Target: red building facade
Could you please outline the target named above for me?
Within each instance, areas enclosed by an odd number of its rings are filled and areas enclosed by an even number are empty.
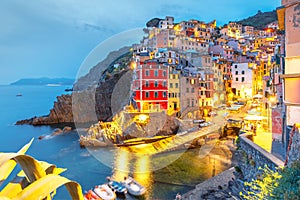
[[[134,96],[133,100],[135,101],[137,106],[139,110],[143,111],[164,110],[168,110],[168,71],[169,73],[168,65],[163,64],[156,61],[146,61],[138,64],[135,70],[134,78],[132,88],[133,88]]]

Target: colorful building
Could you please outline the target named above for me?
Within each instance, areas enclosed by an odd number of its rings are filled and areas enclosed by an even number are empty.
[[[237,98],[247,98],[252,97],[252,87],[253,73],[251,68],[249,68],[248,63],[233,63],[232,66],[232,88]]]
[[[168,110],[168,84],[169,70],[169,66],[158,62],[155,60],[149,60],[142,63],[138,63],[134,71],[134,78],[132,86],[132,90],[134,95],[133,100],[140,111],[151,111]]]
[[[300,32],[300,2],[297,0],[282,0],[282,6],[277,9],[278,19],[280,30],[285,30],[285,61],[281,63],[284,70],[282,77],[284,79],[283,84],[283,90],[284,98],[283,96],[284,106],[283,116],[284,122],[284,126],[285,130],[288,126],[292,126],[296,123],[300,122],[299,115],[300,117],[300,94],[299,90],[300,86],[300,36],[299,38]],[[289,131],[285,131],[284,141],[287,145],[289,136]]]
[[[178,70],[177,65],[172,65],[170,66],[169,67],[169,87],[168,100],[169,104],[168,113],[171,114],[180,110],[180,70]]]

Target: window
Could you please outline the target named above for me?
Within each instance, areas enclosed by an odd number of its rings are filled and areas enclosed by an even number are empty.
[[[178,88],[178,83],[175,83],[175,88]]]
[[[191,92],[194,93],[194,88],[191,88]]]
[[[237,65],[235,65],[235,70],[237,67]]]
[[[155,70],[154,72],[154,76],[156,76],[157,78],[158,74],[158,70]]]
[[[173,83],[170,83],[170,88],[173,88]]]
[[[193,79],[191,79],[191,83],[192,85],[195,84],[195,80]]]
[[[163,81],[163,87],[167,87],[167,82],[165,81]]]
[[[245,74],[245,71],[243,69],[242,74]]]
[[[149,98],[149,92],[146,92],[145,95],[146,98]]]
[[[245,77],[242,77],[242,80],[240,81],[244,82],[245,81]]]
[[[149,70],[146,70],[145,72],[145,76],[149,76]]]
[[[238,75],[238,71],[235,71],[235,75]]]
[[[157,98],[158,98],[158,92],[154,92],[154,97]]]
[[[167,93],[165,92],[163,92],[163,98],[166,98],[167,97]]]
[[[147,82],[145,83],[146,87],[149,87],[149,81],[145,81]]]
[[[158,87],[158,81],[155,81],[154,86],[157,87]]]
[[[189,88],[186,88],[186,93],[189,93]]]
[[[236,81],[238,81],[238,77],[236,77]]]
[[[163,76],[166,77],[167,75],[166,76],[166,71],[163,71]]]

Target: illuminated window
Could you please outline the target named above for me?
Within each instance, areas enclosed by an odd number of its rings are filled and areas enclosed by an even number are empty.
[[[193,79],[191,79],[191,83],[192,85],[195,84],[195,80]]]

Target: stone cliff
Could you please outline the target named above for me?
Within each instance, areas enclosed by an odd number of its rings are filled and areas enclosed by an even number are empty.
[[[94,88],[91,88],[80,91],[75,91],[70,95],[62,95],[57,97],[57,101],[54,102],[54,105],[50,112],[47,116],[34,117],[30,119],[22,120],[15,123],[18,125],[24,124],[39,125],[44,125],[64,123],[92,123],[96,122],[100,120],[105,121],[112,117],[111,98],[115,85],[121,77],[125,74],[126,70],[124,70],[102,83],[98,86]],[[129,93],[129,87],[127,91]]]
[[[30,119],[22,120],[21,120],[15,123],[18,125],[22,124],[41,125],[51,124],[66,123],[71,123],[73,122],[72,105],[72,99],[71,95],[62,95],[57,97],[57,101],[54,102],[54,106],[53,107],[50,111],[49,115],[45,116],[37,117],[36,116]]]
[[[92,68],[88,74],[80,78],[74,85],[74,92],[70,95],[62,95],[57,97],[57,101],[54,102],[54,105],[49,114],[45,116],[35,117],[29,119],[21,120],[16,122],[17,125],[25,124],[38,125],[44,125],[64,123],[86,123],[95,122],[99,120],[105,121],[112,117],[111,100],[115,85],[122,76],[127,72],[126,67],[129,61],[130,55],[128,55],[129,47],[124,47],[117,51],[112,52],[101,62]],[[122,69],[117,69],[112,68],[112,64],[117,61],[121,57],[121,65]],[[129,93],[129,88],[127,84],[126,89],[122,88],[127,93]],[[119,104],[113,108],[118,111],[119,109]],[[111,69],[116,71],[108,71]],[[128,76],[126,76],[128,81]],[[124,55],[126,55],[124,59]]]

